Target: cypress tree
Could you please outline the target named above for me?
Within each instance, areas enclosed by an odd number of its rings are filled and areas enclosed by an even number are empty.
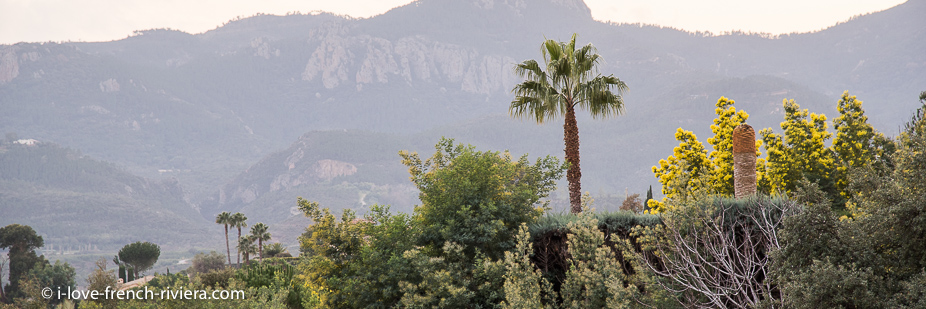
[[[649,211],[650,209],[649,205],[648,207],[648,202],[653,199],[652,188],[651,184],[647,190],[646,199],[643,204],[644,208],[644,211]]]

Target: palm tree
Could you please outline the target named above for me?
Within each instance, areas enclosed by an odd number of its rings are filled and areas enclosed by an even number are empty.
[[[268,241],[271,239],[271,235],[268,231],[268,226],[262,223],[257,223],[251,227],[251,235],[254,239],[258,241],[258,256],[261,262],[262,261],[263,251],[263,244],[262,246],[263,241]]]
[[[241,229],[248,226],[246,222],[248,218],[242,213],[238,212],[232,215],[230,225],[233,227],[237,228],[238,234],[238,238],[241,239]],[[240,256],[240,248],[236,253],[237,263],[239,264],[241,263]]]
[[[286,247],[281,244],[282,243],[277,242],[277,243],[268,244],[264,253],[265,253],[267,257],[277,257],[285,253],[289,254],[288,253]]]
[[[232,216],[229,212],[222,212],[217,215],[215,222],[218,224],[223,224],[225,229],[225,235],[227,252],[228,264],[231,265],[230,254],[230,250],[228,238],[228,229],[230,222],[231,224]]]
[[[531,118],[540,123],[553,120],[560,115],[565,117],[564,130],[565,153],[568,164],[567,177],[569,185],[571,213],[581,213],[581,177],[579,147],[579,136],[575,113],[576,107],[590,112],[593,118],[604,118],[623,113],[624,107],[622,93],[627,90],[626,84],[612,75],[602,76],[596,69],[600,56],[590,43],[577,50],[575,44],[576,34],[573,34],[570,42],[557,42],[553,40],[546,40],[541,47],[546,68],[542,67],[534,60],[527,60],[517,65],[514,72],[527,80],[515,86],[513,90],[515,97],[509,108],[509,113],[515,118]]]
[[[247,235],[239,237],[239,241],[237,247],[238,251],[244,256],[245,262],[248,265],[250,254],[257,253],[256,250],[257,249],[254,245],[254,239],[253,235]],[[240,266],[240,259],[239,261],[239,268]]]

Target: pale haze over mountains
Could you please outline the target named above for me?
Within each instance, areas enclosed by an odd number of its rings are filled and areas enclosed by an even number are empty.
[[[253,222],[265,221],[277,239],[291,244],[308,222],[293,210],[298,195],[335,209],[352,208],[361,211],[373,203],[391,204],[394,210],[410,212],[418,198],[396,153],[403,148],[429,155],[442,135],[484,150],[509,150],[515,154],[563,156],[562,125],[513,120],[506,114],[512,88],[519,80],[511,69],[516,62],[540,58],[539,45],[544,38],[563,40],[578,32],[580,44],[593,43],[603,57],[600,72],[617,76],[628,84],[625,115],[605,120],[579,119],[584,190],[600,196],[644,193],[649,185],[659,188],[649,168],[671,153],[677,127],[693,131],[706,143],[716,100],[724,95],[749,113],[752,127],[780,129],[782,99],[793,99],[804,108],[835,118],[838,98],[846,89],[859,98],[875,127],[891,136],[918,105],[917,95],[926,88],[926,1],[911,1],[882,12],[861,16],[819,32],[768,37],[744,34],[710,36],[651,26],[609,24],[595,21],[584,2],[576,0],[501,1],[421,0],[367,20],[325,14],[280,16],[262,15],[234,21],[198,36],[171,30],[150,30],[122,40],[99,43],[24,43],[0,46],[0,132],[72,148],[71,152],[52,147],[33,154],[44,158],[23,163],[34,149],[6,145],[0,152],[0,212],[0,226],[15,222],[31,225],[55,246],[116,250],[129,239],[150,236],[156,224],[182,222],[162,238],[168,248],[218,247],[220,234],[212,220],[219,211],[245,212]],[[123,204],[136,208],[145,216],[99,210]],[[110,233],[82,232],[81,225],[111,226]],[[54,159],[64,173],[41,166]],[[48,181],[59,174],[68,175],[69,182]],[[59,212],[57,216],[39,215],[36,209]],[[93,210],[98,216],[67,216]],[[188,233],[198,240],[175,241]],[[99,186],[76,186],[72,183],[99,183]]]

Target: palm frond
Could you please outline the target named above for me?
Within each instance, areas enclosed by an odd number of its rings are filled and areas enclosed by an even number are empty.
[[[612,75],[608,76],[599,76],[585,83],[581,86],[582,92],[580,103],[580,108],[584,109],[589,111],[593,118],[605,118],[624,113],[623,92],[627,90],[626,84]]]
[[[564,58],[563,55],[561,45],[557,42],[553,40],[548,40],[543,43],[541,50],[543,54],[545,62],[549,63],[549,62]]]
[[[592,44],[589,44],[584,46],[575,52],[576,64],[576,69],[579,74],[581,74],[581,79],[586,80],[598,73],[595,69],[599,59],[600,55],[597,54],[597,51]]]
[[[515,66],[515,71],[516,75],[526,78],[530,80],[534,80],[538,78],[545,78],[546,74],[540,66],[535,60],[527,60]]]
[[[529,80],[515,86],[513,90],[515,94],[515,98],[511,103],[509,110],[510,115],[516,118],[531,118],[540,123],[554,119],[557,112],[559,112],[558,101],[559,93],[544,80]]]
[[[587,110],[596,118],[622,114],[624,110],[622,93],[627,90],[627,85],[613,76],[601,76],[596,69],[600,59],[596,49],[591,43],[576,49],[576,41],[577,35],[573,34],[569,42],[559,42],[547,39],[540,45],[544,60],[543,64],[533,60],[527,60],[515,66],[515,73],[526,80],[511,89],[515,96],[509,108],[509,115],[518,118],[532,118],[539,123],[546,122],[566,113],[568,103]]]

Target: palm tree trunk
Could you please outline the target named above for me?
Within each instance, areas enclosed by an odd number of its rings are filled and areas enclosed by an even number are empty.
[[[228,237],[228,226],[229,225],[225,224],[225,231],[226,245],[228,262],[229,266],[231,264],[230,257],[230,247]]]
[[[745,123],[735,127],[732,135],[734,170],[734,194],[735,198],[743,198],[756,193],[757,189],[756,160],[755,135],[753,128],[749,125]]]
[[[237,245],[236,247],[236,250],[237,266],[241,267],[240,266],[241,260],[241,256],[240,247],[239,249]],[[241,227],[239,226],[237,227],[238,233],[238,239],[240,243],[241,235]]]
[[[262,249],[262,239],[258,238],[259,246],[259,260],[261,263],[263,258]]]
[[[581,186],[580,181],[581,177],[579,147],[579,135],[574,107],[571,102],[567,102],[566,107],[564,130],[564,136],[566,160],[570,165],[567,171],[567,178],[569,189],[571,213],[577,214],[582,211],[581,200]]]

